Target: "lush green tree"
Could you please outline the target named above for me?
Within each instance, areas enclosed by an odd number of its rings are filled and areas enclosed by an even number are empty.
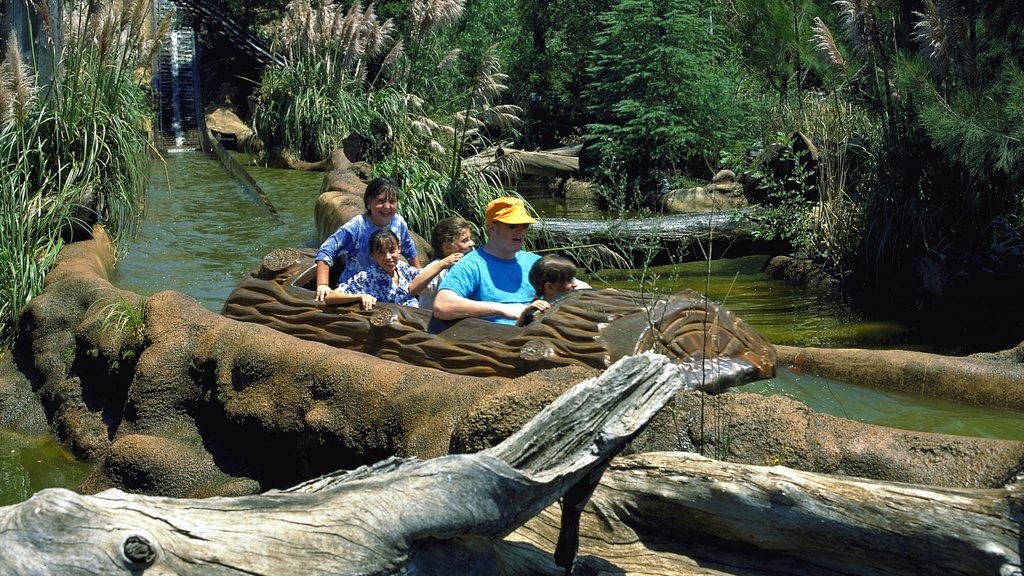
[[[743,95],[738,58],[730,49],[725,29],[715,29],[715,22],[720,21],[721,11],[714,2],[681,2],[669,0],[617,0],[598,18],[599,28],[589,70],[594,80],[584,91],[584,99],[594,120],[588,127],[589,137],[605,162],[618,162],[632,179],[642,179],[654,172],[681,172],[705,179],[716,166],[719,153],[739,137],[749,121],[748,101]]]
[[[736,0],[727,14],[729,29],[747,67],[756,72],[765,85],[782,99],[794,96],[800,97],[803,91],[821,87],[826,71],[821,60],[816,57],[810,40],[815,17],[829,17],[830,10],[824,10],[813,0]]]
[[[595,23],[598,17],[610,4],[610,0],[519,0],[519,11],[522,16],[522,28],[530,33],[529,50],[522,53],[520,58],[508,61],[512,92],[527,110],[527,135],[530,146],[545,148],[554,147],[567,138],[578,137],[592,119],[580,95],[592,80],[589,67],[595,42]]]

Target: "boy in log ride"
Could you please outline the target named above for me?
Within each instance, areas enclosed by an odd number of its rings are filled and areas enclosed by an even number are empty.
[[[517,326],[524,326],[530,323],[538,313],[542,313],[550,308],[552,302],[561,294],[578,289],[592,288],[590,285],[576,278],[576,266],[571,260],[557,254],[547,254],[539,259],[531,268],[529,275],[529,280],[536,293],[536,299],[528,305],[516,323]]]

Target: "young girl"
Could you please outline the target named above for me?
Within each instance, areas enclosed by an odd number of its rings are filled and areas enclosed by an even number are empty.
[[[535,291],[537,299],[530,303],[517,321],[516,326],[524,326],[530,323],[536,314],[548,310],[552,302],[558,295],[575,289],[591,288],[589,284],[576,279],[576,265],[568,259],[556,254],[549,254],[542,257],[534,263],[529,272],[529,280]]]
[[[324,301],[331,289],[329,285],[330,268],[339,256],[345,254],[345,266],[339,278],[339,284],[348,280],[360,271],[369,268],[372,261],[369,243],[370,236],[379,229],[390,229],[399,240],[400,252],[414,268],[420,266],[418,255],[406,222],[396,211],[400,187],[396,181],[387,177],[380,177],[367,184],[363,199],[366,212],[349,220],[322,244],[316,256],[317,284],[315,301]]]
[[[430,274],[432,278],[419,294],[419,307],[432,310],[434,298],[441,281],[449,269],[466,253],[473,249],[475,245],[469,223],[462,218],[457,216],[447,218],[437,222],[432,232],[431,243],[436,258],[423,269],[423,274]]]
[[[420,270],[401,260],[399,238],[390,230],[384,227],[374,232],[369,238],[369,246],[372,262],[368,268],[357,273],[324,296],[324,301],[329,304],[341,304],[356,301],[361,302],[362,309],[371,310],[376,303],[389,303],[417,307],[416,295],[430,280],[426,277],[421,278]]]

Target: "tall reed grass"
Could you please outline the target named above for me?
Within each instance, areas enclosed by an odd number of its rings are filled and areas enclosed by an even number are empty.
[[[152,113],[145,87],[157,40],[169,30],[170,14],[159,25],[154,35],[149,0],[124,1],[116,10],[106,2],[75,2],[65,5],[62,14],[51,14],[45,1],[34,4],[44,28],[30,31],[33,37],[47,38],[53,51],[54,79],[38,79],[14,39],[9,40],[0,68],[0,252],[0,348],[10,346],[22,308],[42,289],[43,281],[65,241],[84,231],[90,220],[106,225],[122,254],[134,236],[141,218],[148,170],[148,129]],[[59,27],[63,32],[63,46],[55,42],[53,31]],[[41,96],[36,87],[44,82],[51,87]]]
[[[499,177],[509,171],[463,165],[463,157],[491,145],[490,134],[504,134],[518,122],[519,108],[499,102],[506,87],[493,47],[485,51],[475,64],[463,63],[459,48],[441,48],[434,40],[438,32],[460,20],[464,4],[457,0],[416,1],[410,6],[407,38],[397,38],[397,26],[390,20],[381,21],[372,4],[366,8],[357,0],[347,10],[328,1],[314,7],[304,0],[290,3],[273,44],[286,64],[269,68],[262,78],[253,115],[253,126],[270,145],[281,144],[308,160],[324,159],[348,134],[359,133],[371,143],[367,159],[376,165],[375,173],[397,177],[405,188],[402,211],[412,228],[425,235],[440,218],[455,214],[478,221],[484,204],[496,195],[507,194]]]

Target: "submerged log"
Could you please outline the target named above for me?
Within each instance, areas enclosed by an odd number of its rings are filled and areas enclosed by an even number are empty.
[[[978,406],[1016,410],[1024,410],[1024,363],[1017,359],[1021,352],[1017,349],[991,354],[976,354],[968,356],[948,356],[908,350],[879,350],[778,346],[779,362],[795,372],[802,372],[869,387],[894,390]]]
[[[699,366],[682,367],[659,355],[647,354],[627,358],[605,372],[570,389],[502,444],[473,455],[447,456],[426,461],[393,459],[348,473],[325,476],[288,490],[238,498],[174,499],[131,495],[113,489],[88,497],[58,489],[44,490],[22,504],[0,508],[0,575],[137,573],[142,570],[183,575],[315,573],[319,574],[448,573],[477,574],[500,574],[503,561],[495,545],[515,529],[562,497],[563,510],[554,562],[571,571],[576,556],[579,514],[608,463],[678,391],[694,388],[708,377]],[[743,363],[721,358],[712,377],[727,386],[748,380]]]

